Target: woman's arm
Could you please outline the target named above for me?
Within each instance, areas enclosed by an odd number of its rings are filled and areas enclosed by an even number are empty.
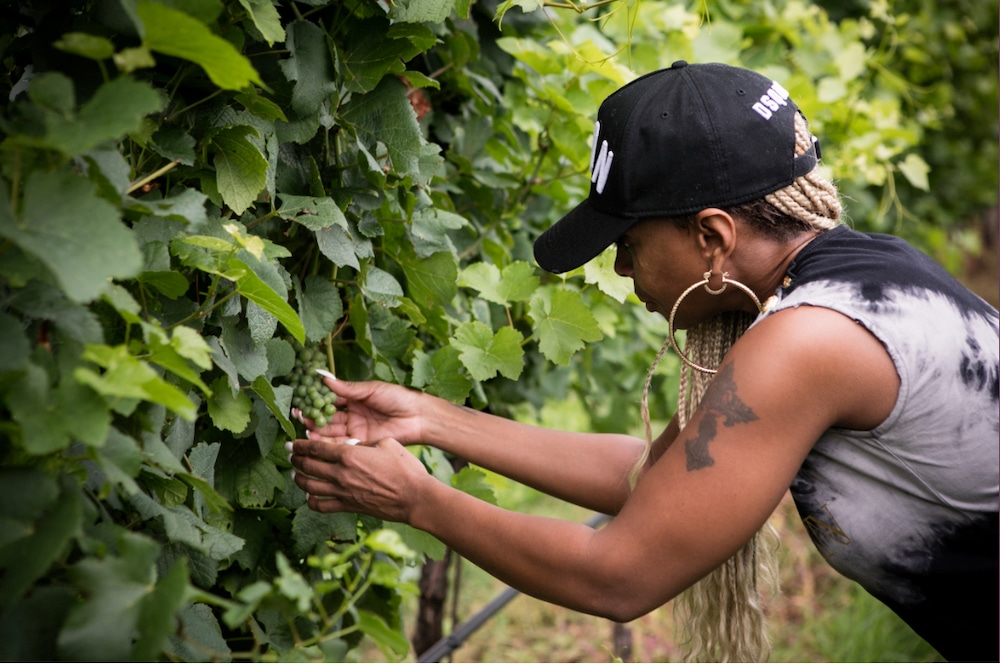
[[[309,507],[321,511],[362,511],[385,519],[404,521],[433,534],[464,557],[522,591],[574,609],[627,621],[664,603],[732,555],[764,523],[786,491],[806,454],[824,430],[834,425],[874,427],[890,413],[898,391],[898,380],[888,355],[875,338],[844,316],[823,310],[802,308],[774,315],[749,331],[730,353],[687,428],[647,471],[617,516],[601,531],[570,523],[513,513],[487,504],[435,481],[403,447],[391,439],[359,447],[296,440],[293,461],[301,471],[295,482],[309,494]]]
[[[426,442],[455,455],[553,496],[605,514],[616,514],[627,499],[629,492],[629,476],[645,445],[642,440],[628,435],[562,432],[517,422],[437,400],[438,407],[425,423]],[[669,428],[655,441],[653,453],[647,467],[676,434],[675,425]]]
[[[390,437],[404,444],[428,444],[561,499],[604,513],[615,514],[627,498],[629,476],[644,447],[643,441],[627,435],[562,432],[524,424],[457,405],[440,398],[380,382],[351,382],[327,379],[326,384],[338,394],[338,412],[329,425],[320,429],[311,426],[310,437],[321,442],[347,436],[367,441]],[[677,434],[676,424],[672,424],[655,442],[649,465]]]

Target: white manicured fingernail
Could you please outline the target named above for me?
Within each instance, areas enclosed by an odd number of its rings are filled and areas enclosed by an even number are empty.
[[[306,438],[310,440],[312,439],[311,435],[311,431],[307,430],[306,431]]]
[[[284,449],[289,453],[293,452],[293,444],[290,440],[284,444]]]
[[[347,440],[346,439],[345,444],[350,445],[356,445],[362,442],[358,439],[354,438],[351,438]]]
[[[328,371],[321,369],[315,369],[316,373],[324,377],[328,378],[332,380],[336,380],[336,378],[333,374]]]
[[[291,480],[294,482],[296,475],[297,474],[295,470],[292,470],[291,473]]]

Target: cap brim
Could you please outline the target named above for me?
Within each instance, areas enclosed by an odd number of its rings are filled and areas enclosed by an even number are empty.
[[[534,256],[539,265],[549,272],[562,273],[576,268],[591,260],[616,241],[638,220],[634,218],[609,215],[596,210],[590,204],[588,199],[584,201],[538,237],[534,244]]]

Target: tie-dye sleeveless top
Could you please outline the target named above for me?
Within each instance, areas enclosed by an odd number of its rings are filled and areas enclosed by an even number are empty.
[[[962,286],[931,259],[896,237],[860,233],[842,226],[818,236],[797,255],[787,273],[791,280],[767,314],[802,305],[829,308],[856,320],[883,343],[894,363],[901,382],[898,400],[886,421],[872,431],[831,429],[813,446],[790,489],[800,515],[816,547],[833,567],[889,606],[948,660],[998,661],[998,457],[998,312]]]

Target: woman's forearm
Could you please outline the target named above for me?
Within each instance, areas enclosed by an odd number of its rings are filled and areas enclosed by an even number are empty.
[[[423,431],[424,442],[546,493],[596,511],[613,514],[618,511],[628,495],[629,474],[642,452],[645,443],[631,436],[612,434],[586,434],[555,431],[521,423],[456,405],[436,398],[428,398]]]
[[[670,595],[651,595],[636,567],[634,557],[614,545],[603,532],[582,524],[511,512],[489,504],[440,483],[432,482],[437,486],[421,492],[421,499],[410,514],[410,525],[435,535],[454,550],[493,576],[527,594],[578,611],[622,621],[634,619],[669,599]]]

